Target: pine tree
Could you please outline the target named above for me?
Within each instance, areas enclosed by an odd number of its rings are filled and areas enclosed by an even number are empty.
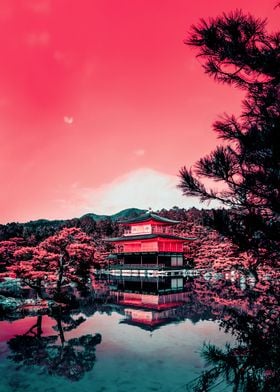
[[[280,219],[280,72],[280,32],[270,33],[266,32],[266,22],[245,14],[240,10],[208,21],[202,20],[197,26],[193,26],[190,36],[185,43],[199,48],[199,57],[203,59],[205,72],[217,82],[231,85],[245,91],[242,114],[238,117],[225,115],[213,124],[214,130],[224,142],[208,155],[202,158],[190,169],[183,167],[180,171],[181,182],[179,186],[186,196],[199,196],[202,201],[216,200],[231,208],[215,212],[212,225],[222,233],[232,239],[242,251],[247,251],[249,255],[253,256],[252,269],[256,269],[258,265],[267,263],[276,266],[279,261]],[[217,190],[203,184],[203,177],[224,185]]]

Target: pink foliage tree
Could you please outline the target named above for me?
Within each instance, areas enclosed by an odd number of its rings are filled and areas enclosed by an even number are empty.
[[[57,259],[51,263],[50,268],[53,271],[57,273],[57,293],[60,295],[62,283],[66,283],[70,281],[79,281],[79,277],[93,264],[94,254],[94,244],[91,238],[80,229],[78,228],[65,228],[58,233],[48,238],[40,244],[40,248],[45,250],[50,253],[57,255]]]
[[[18,249],[23,245],[24,241],[22,238],[14,237],[16,238],[11,238],[7,240],[0,241],[0,272],[5,271],[6,267],[10,265],[13,261],[14,257],[14,252]]]
[[[47,286],[51,283],[55,285],[57,294],[61,293],[62,285],[74,281],[79,281],[83,273],[89,269],[93,262],[94,252],[94,245],[92,239],[78,228],[64,228],[59,232],[45,240],[35,247],[24,247],[15,251],[14,256],[15,261],[13,265],[8,268],[11,275],[20,279],[31,288],[35,289],[39,297],[42,297],[42,288]]]
[[[47,283],[56,281],[56,276],[55,272],[52,267],[54,263],[58,263],[58,258],[57,254],[49,252],[39,247],[24,247],[19,249],[14,253],[15,261],[8,269],[12,277],[20,278],[22,282],[30,287],[36,291],[38,297],[42,298],[42,289]]]

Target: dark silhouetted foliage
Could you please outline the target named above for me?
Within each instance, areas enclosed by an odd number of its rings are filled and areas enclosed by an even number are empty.
[[[265,21],[255,18],[240,11],[236,11],[208,21],[203,20],[193,28],[187,43],[200,49],[198,55],[204,62],[204,71],[218,82],[228,84],[244,90],[245,96],[241,117],[225,115],[212,126],[223,143],[208,155],[200,159],[192,169],[182,168],[180,172],[181,182],[179,186],[185,196],[199,196],[202,201],[217,200],[231,208],[228,212],[224,210],[215,212],[211,222],[213,227],[233,240],[240,248],[254,257],[251,268],[255,268],[260,264],[269,263],[275,267],[279,261],[280,229],[280,139],[279,135],[280,127],[280,32],[267,33]],[[206,186],[203,177],[222,184],[218,189]]]

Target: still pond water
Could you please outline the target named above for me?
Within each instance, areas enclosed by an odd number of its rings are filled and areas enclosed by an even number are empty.
[[[86,296],[79,293],[79,305],[70,310],[56,311],[48,315],[34,309],[25,315],[2,316],[0,323],[0,392],[79,392],[88,391],[101,392],[160,391],[164,392],[197,391],[222,391],[243,390],[276,391],[279,374],[279,289],[277,283],[266,278],[258,283],[208,274],[207,276],[180,278],[110,278],[93,280],[92,289]],[[208,365],[202,355],[207,349],[213,353]],[[212,345],[205,347],[204,343]]]

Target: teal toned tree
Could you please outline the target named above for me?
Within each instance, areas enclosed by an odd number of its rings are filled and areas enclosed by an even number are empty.
[[[56,324],[53,328],[55,333],[49,335],[43,334],[43,320],[42,316],[38,316],[36,322],[25,334],[16,336],[9,340],[8,344],[11,351],[9,358],[15,362],[21,367],[26,366],[39,366],[43,372],[47,372],[47,374],[59,376],[66,378],[72,381],[79,381],[88,371],[92,370],[96,360],[95,350],[95,346],[101,342],[101,336],[98,332],[94,335],[89,334],[73,338],[67,340],[65,334],[70,331],[74,330],[86,319],[82,317],[75,319],[69,314],[62,314],[59,311],[54,317]]]
[[[202,277],[197,279],[193,282],[189,282],[189,290],[192,296],[192,303],[195,308],[208,308],[212,314],[210,318],[214,318],[221,328],[234,338],[234,342],[221,347],[208,342],[204,344],[201,350],[201,354],[206,366],[201,375],[188,384],[186,390],[200,392],[224,390],[236,392],[266,391],[275,392],[279,390],[280,374],[280,337],[278,332],[280,325],[279,288],[278,279],[272,279],[265,275],[255,286],[251,287],[247,284],[241,289],[237,284],[222,280],[213,279],[206,282]]]

